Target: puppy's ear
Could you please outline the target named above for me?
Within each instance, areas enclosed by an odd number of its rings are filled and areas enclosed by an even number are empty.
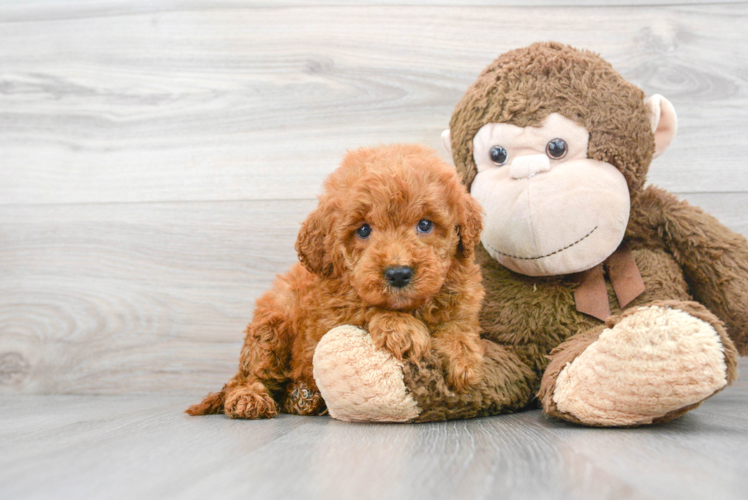
[[[329,204],[320,203],[319,207],[311,213],[303,223],[298,234],[295,246],[299,260],[308,271],[314,274],[328,277],[334,275],[334,265],[331,253],[332,228],[334,224],[334,216],[333,211]]]
[[[479,244],[481,234],[483,227],[483,210],[479,203],[467,192],[463,196],[460,223],[458,227],[458,231],[460,238],[458,250],[463,257],[472,257],[474,253],[475,247]]]

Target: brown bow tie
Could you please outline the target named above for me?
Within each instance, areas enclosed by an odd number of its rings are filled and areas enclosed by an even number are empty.
[[[626,243],[622,243],[615,252],[602,263],[586,271],[574,274],[572,279],[579,284],[575,290],[575,298],[576,310],[594,317],[604,322],[611,313],[603,271],[603,265],[607,268],[609,279],[614,289],[621,310],[627,305],[645,291],[645,286],[631,252]]]

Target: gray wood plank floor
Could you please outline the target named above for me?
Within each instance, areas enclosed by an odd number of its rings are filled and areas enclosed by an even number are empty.
[[[490,498],[575,499],[745,499],[748,488],[748,382],[741,381],[682,418],[667,425],[633,429],[598,429],[584,428],[546,418],[537,411],[472,420],[429,424],[349,424],[322,417],[282,416],[266,421],[234,421],[221,416],[189,417],[180,412],[195,399],[182,396],[152,395],[133,396],[15,395],[0,396],[0,499],[139,498],[343,499],[486,499]]]
[[[713,213],[731,228],[748,236],[748,49],[746,1],[652,0],[477,0],[461,5],[444,0],[0,0],[0,499],[49,498],[434,498],[745,499],[748,483],[748,383],[741,381],[675,423],[649,428],[615,430],[585,429],[545,418],[536,411],[477,420],[423,425],[358,425],[285,415],[266,422],[237,422],[221,417],[189,418],[181,411],[233,375],[243,332],[257,297],[296,259],[293,246],[299,224],[314,206],[320,184],[348,148],[387,142],[421,142],[440,150],[439,136],[460,96],[484,66],[501,52],[539,40],[553,39],[602,53],[624,76],[650,93],[662,93],[674,103],[682,125],[673,147],[653,164],[649,179]]]

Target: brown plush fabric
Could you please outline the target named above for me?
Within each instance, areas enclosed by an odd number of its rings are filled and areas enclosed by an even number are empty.
[[[484,375],[480,384],[467,393],[456,393],[444,382],[442,365],[434,356],[420,367],[408,362],[404,367],[405,379],[409,382],[407,386],[412,396],[423,411],[415,421],[421,422],[484,416],[502,413],[509,413],[528,404],[533,395],[537,375],[510,350],[500,345],[484,340],[485,353],[484,358]]]
[[[645,96],[642,90],[627,81],[597,54],[554,42],[536,44],[504,53],[486,68],[466,92],[456,107],[450,122],[452,148],[455,164],[469,188],[477,172],[473,156],[473,137],[484,124],[492,122],[506,123],[522,127],[539,125],[550,113],[556,112],[583,125],[589,130],[588,157],[614,164],[624,174],[632,194],[641,190],[654,150],[654,139],[643,102]]]
[[[742,236],[735,234],[712,217],[667,192],[654,187],[643,188],[654,148],[654,138],[646,113],[643,92],[625,80],[600,56],[556,43],[542,43],[503,54],[482,73],[457,106],[450,124],[454,161],[468,187],[477,173],[472,150],[472,137],[487,122],[503,122],[523,127],[538,124],[550,113],[557,112],[586,126],[590,133],[588,157],[614,164],[624,174],[631,192],[631,213],[624,241],[630,248],[646,289],[621,311],[606,272],[606,286],[613,316],[647,305],[667,303],[714,325],[723,342],[729,382],[734,381],[737,353],[748,354],[748,245]],[[557,411],[552,401],[553,387],[560,370],[596,340],[605,327],[604,322],[576,311],[574,293],[577,284],[572,276],[532,277],[515,273],[495,262],[481,246],[475,256],[481,267],[486,295],[480,322],[487,349],[484,380],[470,392],[458,398],[444,388],[443,375],[435,364],[422,369],[406,364],[405,382],[423,410],[420,420],[463,418],[520,410],[531,404],[537,390],[547,412],[574,422],[575,418]],[[655,422],[675,418],[698,404],[675,410]]]
[[[453,401],[434,388],[442,385],[442,377],[438,370],[426,373],[414,369],[406,370],[405,381],[423,409],[422,420],[428,420],[430,415],[438,415],[438,419],[464,418],[519,410],[529,405],[550,360],[549,356],[578,354],[579,340],[552,353],[555,348],[578,333],[586,340],[596,336],[604,327],[603,322],[576,311],[574,297],[575,282],[573,276],[531,277],[515,273],[496,263],[481,246],[476,252],[477,261],[481,266],[486,297],[481,314],[482,337],[499,345],[502,352],[513,354],[499,361],[487,355],[483,360],[486,373],[499,371],[510,376],[505,385],[493,384],[498,393],[491,396],[476,393],[488,391],[489,382],[484,381],[473,391],[463,396],[469,407],[453,410]],[[678,201],[673,195],[655,188],[648,188],[638,200],[637,210],[633,210],[626,238],[647,290],[628,305],[627,310],[665,300],[692,301],[696,290],[700,290],[702,302],[704,296],[717,297],[736,308],[728,314],[717,314],[718,309],[714,307],[715,316],[726,323],[727,329],[720,329],[745,353],[747,321],[741,325],[732,318],[746,317],[746,301],[737,304],[737,299],[745,295],[725,296],[717,285],[721,283],[733,283],[739,291],[748,284],[748,269],[741,274],[741,267],[735,265],[733,274],[709,281],[690,274],[688,266],[680,266],[669,244],[672,240],[671,231],[678,226],[665,216],[671,203],[676,202],[681,212],[703,214],[699,209]],[[734,244],[732,251],[712,256],[711,272],[719,272],[721,262],[748,262],[748,249]],[[732,382],[737,361],[737,349],[726,346],[726,360]],[[614,290],[606,276],[606,286],[613,316],[621,313]],[[496,411],[486,410],[480,403],[490,400],[514,402]],[[716,241],[703,239],[690,243],[697,248],[725,247]],[[534,386],[525,400],[514,398],[517,385],[523,387],[529,384]],[[712,219],[711,233],[730,231]],[[703,261],[701,273],[709,266]],[[531,377],[526,374],[528,368],[534,373]],[[548,375],[548,380],[555,380],[556,375]],[[422,383],[430,388],[421,390]],[[418,396],[422,391],[429,396]],[[660,217],[659,223],[651,224]]]
[[[748,243],[744,237],[728,229],[715,218],[664,190],[654,187],[649,187],[635,206],[636,212],[632,214],[626,237],[641,239],[644,244],[658,244],[667,249],[675,261],[681,266],[694,298],[703,304],[726,324],[727,331],[741,355],[748,355]]]
[[[541,387],[538,393],[538,397],[546,413],[552,416],[565,416],[567,420],[577,423],[582,423],[577,419],[570,415],[563,415],[557,409],[556,404],[553,400],[553,392],[557,378],[566,365],[571,362],[578,356],[589,346],[597,340],[606,327],[606,325],[601,325],[588,331],[578,334],[551,351],[552,359],[545,371],[541,383]]]

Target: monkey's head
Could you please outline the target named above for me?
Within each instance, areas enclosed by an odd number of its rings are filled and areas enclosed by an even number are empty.
[[[665,98],[655,95],[646,100],[643,91],[627,81],[598,55],[550,41],[504,53],[484,70],[460,101],[442,138],[467,186],[485,210],[486,216],[482,242],[491,256],[513,271],[532,276],[568,274],[586,270],[604,261],[621,243],[627,227],[631,205],[643,187],[650,162],[667,148],[676,133],[677,121],[673,107]]]

